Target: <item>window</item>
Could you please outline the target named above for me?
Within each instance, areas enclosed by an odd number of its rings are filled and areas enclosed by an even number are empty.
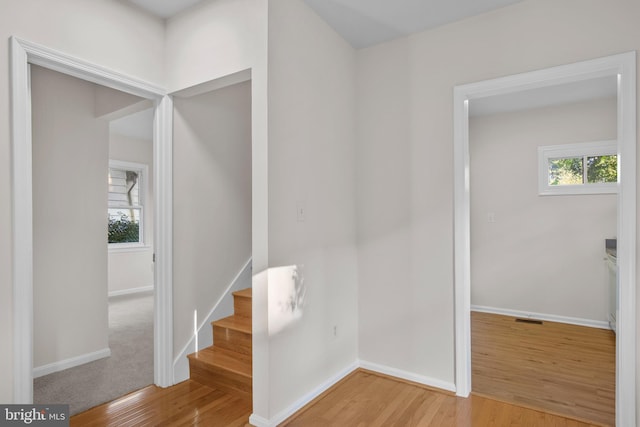
[[[598,141],[592,142],[538,147],[539,179],[539,195],[599,194],[617,192],[618,174],[618,168],[617,145],[616,141]]]
[[[143,183],[146,178],[147,166],[142,164],[110,160],[109,164],[108,177],[108,242],[111,248],[117,247],[140,246],[144,244],[144,198]]]

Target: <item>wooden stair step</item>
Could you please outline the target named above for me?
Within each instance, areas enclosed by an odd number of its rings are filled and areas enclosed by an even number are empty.
[[[214,345],[188,355],[190,374],[191,379],[206,386],[210,387],[245,398],[252,398],[252,288],[247,288],[233,293],[234,303],[234,315],[211,322],[213,334]]]
[[[236,316],[251,317],[252,315],[252,288],[249,288],[234,292],[233,291],[234,303],[234,312]]]
[[[244,398],[251,398],[252,392],[252,368],[250,356],[228,350],[215,346],[211,346],[189,355],[190,375],[191,379],[204,385],[237,395]]]
[[[252,332],[252,324],[251,319],[243,316],[232,315],[212,322],[213,326],[232,330],[249,334],[253,333]]]
[[[195,360],[210,365],[220,367],[243,376],[250,378],[252,377],[252,369],[251,358],[246,355],[213,346],[210,346],[188,356],[191,360]]]
[[[214,345],[228,350],[245,354],[251,356],[252,352],[252,344],[251,319],[246,317],[238,316],[235,315],[212,322],[213,332],[213,339]]]
[[[252,298],[252,288],[247,288],[237,291],[233,292],[232,294],[235,296],[246,298]]]

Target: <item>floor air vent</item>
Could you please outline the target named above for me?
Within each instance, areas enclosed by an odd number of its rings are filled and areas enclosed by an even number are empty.
[[[531,324],[542,325],[543,323],[544,322],[540,320],[530,319],[520,318],[516,318],[515,321],[517,322]]]

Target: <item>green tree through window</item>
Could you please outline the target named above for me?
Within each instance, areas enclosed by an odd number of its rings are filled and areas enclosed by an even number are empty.
[[[582,184],[583,180],[583,158],[563,158],[559,159],[549,159],[549,185],[569,185]]]
[[[613,155],[603,155],[601,156],[597,156],[587,157],[587,183],[594,183],[617,182],[617,156]]]
[[[574,185],[588,183],[610,183],[617,182],[617,155],[602,155],[600,156],[590,156],[554,159],[549,159],[549,185]]]

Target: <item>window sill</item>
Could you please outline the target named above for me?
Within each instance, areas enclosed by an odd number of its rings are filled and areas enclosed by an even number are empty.
[[[144,252],[152,249],[152,247],[148,245],[140,244],[110,244],[108,247],[108,253],[118,253],[139,252]]]
[[[618,183],[613,183],[611,184],[600,184],[576,185],[556,186],[552,187],[548,186],[544,188],[539,189],[539,196],[575,195],[592,195],[613,194],[618,193]]]

